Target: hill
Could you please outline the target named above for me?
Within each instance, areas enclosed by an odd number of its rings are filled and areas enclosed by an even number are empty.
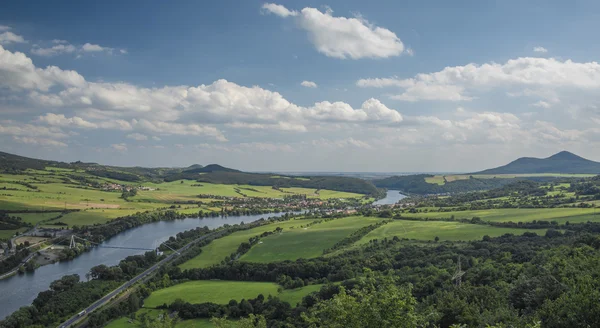
[[[202,166],[184,170],[183,173],[201,173],[220,172],[241,172],[241,171],[221,166],[222,165],[214,164],[210,164],[208,165],[202,168]]]
[[[548,173],[577,174],[600,174],[600,163],[586,159],[567,151],[563,151],[546,158],[542,158],[522,157],[506,165],[495,168],[489,169],[472,174],[525,174]]]
[[[82,170],[86,173],[94,176],[136,183],[144,181],[167,182],[184,179],[217,184],[242,184],[260,186],[272,186],[276,188],[295,187],[322,189],[358,193],[368,195],[378,195],[381,191],[370,182],[358,178],[330,176],[298,177],[244,172],[216,164],[210,164],[206,166],[195,164],[186,168],[157,168],[108,166],[95,163],[74,162],[70,163],[37,159],[30,158],[12,154],[0,152],[0,172],[9,173],[21,173],[29,169],[42,170],[48,167]]]
[[[435,194],[456,193],[494,189],[515,181],[515,179],[481,179],[473,177],[468,179],[452,181],[441,185],[426,182],[426,178],[434,177],[433,175],[423,174],[414,175],[396,176],[373,180],[373,182],[377,187],[398,190],[406,193],[423,195],[428,194]]]

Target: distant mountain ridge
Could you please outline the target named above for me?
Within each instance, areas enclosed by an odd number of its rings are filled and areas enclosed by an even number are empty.
[[[220,172],[241,172],[241,171],[221,166],[222,165],[214,164],[209,164],[209,165],[202,167],[202,166],[184,170],[183,172],[186,173],[201,173]]]
[[[562,151],[546,158],[523,157],[513,161],[506,165],[477,172],[471,174],[525,174],[548,173],[571,174],[600,174],[600,162],[591,161],[567,151]]]
[[[263,173],[249,173],[215,164],[210,164],[206,166],[195,164],[185,168],[168,168],[122,167],[102,165],[95,163],[86,163],[79,161],[70,163],[37,159],[6,153],[0,151],[0,173],[15,173],[19,174],[28,169],[43,170],[48,167],[83,170],[90,175],[115,179],[128,182],[139,183],[145,181],[166,182],[184,179],[207,183],[270,186],[277,188],[296,187],[311,188],[316,191],[323,189],[369,195],[379,195],[384,192],[378,189],[369,181],[352,177],[324,176],[303,176],[303,177],[267,174]]]

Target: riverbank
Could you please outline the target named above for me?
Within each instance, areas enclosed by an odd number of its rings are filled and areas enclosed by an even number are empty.
[[[0,320],[23,306],[30,304],[40,292],[47,290],[51,282],[65,275],[72,274],[77,274],[82,278],[93,267],[100,264],[109,266],[118,264],[121,260],[129,256],[143,253],[143,250],[138,250],[118,248],[107,248],[112,246],[117,247],[130,246],[146,249],[155,249],[172,236],[184,231],[205,226],[212,230],[227,224],[234,225],[243,222],[248,223],[265,218],[282,216],[287,213],[265,213],[267,214],[233,216],[209,218],[188,218],[176,220],[150,222],[121,232],[101,242],[100,246],[108,247],[94,247],[80,254],[72,260],[59,262],[42,266],[33,272],[20,275],[14,275],[0,281],[0,290],[4,291],[0,295]]]

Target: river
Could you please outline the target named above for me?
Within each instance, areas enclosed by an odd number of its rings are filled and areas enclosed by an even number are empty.
[[[118,264],[120,260],[128,256],[145,253],[144,251],[136,250],[101,248],[96,248],[84,253],[72,260],[43,266],[30,273],[10,277],[0,281],[0,321],[20,307],[30,305],[40,292],[47,290],[51,282],[58,279],[67,274],[79,274],[82,280],[85,279],[85,274],[94,266],[104,264],[109,266]],[[230,216],[226,218],[190,218],[181,220],[156,222],[147,224],[130,229],[115,236],[106,241],[103,245],[145,248],[156,248],[170,237],[180,232],[198,227],[207,226],[212,229],[227,224],[233,225],[243,222],[249,223],[262,218],[280,216],[285,213],[242,216]],[[394,190],[388,190],[386,197],[375,202],[376,205],[394,204],[405,196]]]
[[[400,191],[394,190],[388,190],[385,198],[379,200],[373,203],[375,205],[389,205],[394,204],[400,200],[406,197],[406,196],[400,193]]]
[[[118,264],[120,260],[128,256],[144,253],[146,251],[123,249],[95,248],[69,261],[61,262],[40,267],[31,273],[9,277],[0,281],[0,321],[21,307],[30,305],[40,292],[48,289],[51,282],[58,279],[67,274],[77,274],[85,281],[85,275],[92,267],[102,264],[110,266]],[[193,218],[171,221],[162,221],[147,224],[130,229],[115,236],[106,241],[103,245],[145,248],[156,248],[170,237],[180,232],[198,227],[207,226],[212,229],[227,224],[233,225],[243,222],[248,223],[263,218],[280,216],[285,213],[272,213],[268,214],[241,216],[230,216],[226,218]]]

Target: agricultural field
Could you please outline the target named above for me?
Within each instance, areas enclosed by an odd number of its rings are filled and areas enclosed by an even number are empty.
[[[222,260],[236,251],[241,243],[247,242],[249,238],[259,235],[264,232],[269,231],[274,231],[278,226],[283,229],[284,233],[289,230],[296,229],[300,230],[304,226],[314,221],[311,219],[296,219],[287,221],[274,223],[247,230],[239,231],[235,232],[228,236],[214,240],[203,248],[202,253],[186,262],[180,265],[180,269],[202,268],[221,263]]]
[[[557,177],[574,178],[578,178],[591,177],[596,175],[594,174],[572,174],[550,173],[539,173],[535,174],[476,174],[472,175],[466,174],[436,175],[437,176],[429,177],[425,178],[425,181],[432,184],[436,184],[441,185],[445,184],[445,181],[450,182],[458,180],[465,180],[470,178],[471,176],[478,179],[508,178],[531,177]]]
[[[176,323],[174,328],[211,328],[215,326],[207,319],[195,319],[193,320],[189,320],[179,321]],[[130,319],[129,317],[124,317],[117,319],[110,322],[104,327],[108,328],[132,328],[141,327],[139,321]],[[143,314],[148,316],[151,318],[156,318],[160,315],[164,315],[164,311],[160,310],[148,309],[141,309],[135,314],[139,318]]]
[[[600,222],[600,210],[595,208],[542,208],[538,209],[498,209],[438,212],[404,213],[401,216],[415,218],[449,218],[453,216],[456,220],[461,219],[470,219],[474,217],[480,217],[483,221],[500,222],[530,222],[536,220],[556,221],[561,224],[568,222],[573,223],[588,222],[586,221]]]
[[[60,215],[60,212],[46,212],[42,213],[19,213],[11,214],[11,216],[14,216],[19,217],[25,222],[35,225],[41,222],[56,218]]]
[[[507,233],[518,235],[528,231],[537,233],[539,235],[544,235],[547,229],[525,229],[494,227],[483,225],[471,224],[455,222],[435,221],[423,221],[395,220],[392,222],[384,225],[372,231],[358,241],[357,245],[365,244],[374,239],[392,238],[395,236],[402,238],[422,240],[434,240],[436,236],[442,241],[458,241],[479,240],[486,235],[493,237],[501,236]]]
[[[113,219],[138,212],[166,208],[174,203],[191,201],[208,203],[216,200],[209,198],[198,198],[200,194],[228,197],[259,197],[280,198],[292,194],[303,194],[324,199],[363,197],[359,194],[322,190],[316,195],[316,190],[307,188],[290,188],[284,192],[265,186],[236,185],[203,183],[187,180],[159,183],[148,182],[134,183],[93,176],[81,170],[49,168],[45,170],[27,170],[25,174],[0,174],[0,209],[12,211],[54,211],[40,214],[26,213],[22,215],[23,220],[34,225],[40,223],[48,227],[53,226],[49,220],[59,216],[59,211],[77,209],[82,211],[69,213],[56,220],[65,223],[70,227],[105,223]],[[137,195],[131,197],[127,200],[123,199],[120,190],[108,191],[93,188],[91,184],[81,183],[81,177],[85,181],[103,184],[113,184],[146,187],[137,191]],[[207,211],[221,210],[214,207],[179,208],[180,213],[195,213],[200,210]],[[15,231],[2,233],[12,235]]]
[[[383,219],[358,216],[353,216],[334,220],[310,226],[306,228],[289,230],[285,230],[280,234],[274,234],[261,239],[261,243],[254,246],[245,254],[240,257],[240,261],[267,263],[287,260],[295,260],[299,258],[311,258],[321,256],[324,250],[329,248],[355,231],[365,226],[379,222]]]
[[[256,297],[261,293],[265,298],[270,295],[279,297],[282,300],[288,302],[294,307],[303,297],[312,292],[318,291],[323,285],[311,285],[300,288],[278,292],[280,286],[276,283],[264,282],[231,281],[209,280],[199,280],[186,282],[155,291],[144,301],[144,306],[148,308],[153,308],[165,303],[169,304],[179,298],[193,304],[208,302],[219,304],[227,304],[230,300],[234,299],[239,302],[243,299],[251,299]]]

